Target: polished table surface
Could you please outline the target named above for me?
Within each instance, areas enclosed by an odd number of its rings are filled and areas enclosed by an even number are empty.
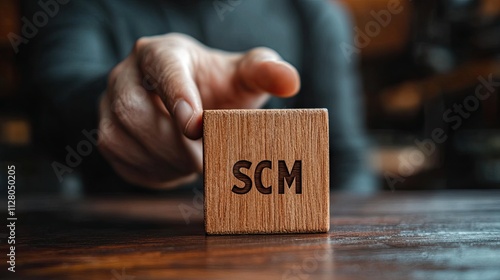
[[[7,272],[5,265],[0,274],[0,279],[114,279],[118,280],[149,279],[398,279],[500,279],[500,191],[400,192],[396,191],[372,195],[332,194],[331,231],[323,234],[205,236],[203,226],[202,198],[200,192],[171,197],[139,198],[89,198],[78,200],[67,200],[50,197],[18,199],[16,237],[16,273]],[[8,250],[3,241],[2,251]]]

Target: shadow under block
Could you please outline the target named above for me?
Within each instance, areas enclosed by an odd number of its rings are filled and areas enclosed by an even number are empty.
[[[203,138],[204,146],[205,229],[207,234],[235,234],[300,233],[327,232],[330,224],[329,211],[329,148],[328,113],[326,109],[286,109],[282,110],[208,110],[204,112],[204,133]]]

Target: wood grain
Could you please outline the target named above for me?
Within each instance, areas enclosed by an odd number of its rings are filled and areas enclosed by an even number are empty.
[[[6,235],[2,237],[3,266],[0,272],[0,279],[73,279],[140,280],[173,279],[280,279],[284,280],[331,279],[485,279],[500,279],[500,191],[392,192],[363,196],[335,193],[331,195],[332,206],[331,229],[328,234],[295,234],[208,236],[204,233],[202,205],[196,200],[198,192],[189,191],[177,197],[168,192],[154,197],[112,197],[88,198],[78,201],[66,201],[57,197],[29,197],[25,194],[20,194],[16,205],[18,221],[16,229],[17,252],[16,273],[7,272],[6,265],[7,244]],[[183,217],[179,206],[188,206],[193,208],[188,220]]]
[[[204,173],[205,195],[205,225],[207,234],[242,234],[324,232],[329,230],[329,170],[328,113],[323,109],[292,109],[290,110],[216,110],[204,112]]]

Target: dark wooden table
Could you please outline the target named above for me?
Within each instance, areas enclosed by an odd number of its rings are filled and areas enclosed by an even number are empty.
[[[16,273],[6,272],[6,260],[2,260],[1,279],[104,279],[108,280],[159,279],[417,279],[500,279],[500,191],[461,191],[457,192],[398,192],[364,196],[332,194],[332,225],[329,234],[206,236],[203,229],[203,215],[200,196],[193,194],[176,197],[136,198],[95,198],[76,201],[67,201],[55,198],[18,199]],[[5,238],[2,238],[2,258],[6,259]]]

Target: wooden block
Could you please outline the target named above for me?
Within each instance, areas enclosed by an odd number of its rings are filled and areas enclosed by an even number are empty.
[[[328,112],[324,109],[293,109],[289,110],[209,110],[204,112],[204,177],[205,199],[205,228],[207,234],[243,234],[328,232],[330,223],[329,214],[329,149]]]

